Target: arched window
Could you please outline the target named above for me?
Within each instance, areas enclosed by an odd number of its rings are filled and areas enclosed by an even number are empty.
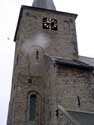
[[[36,110],[37,100],[37,96],[34,94],[30,95],[29,110],[29,121],[34,121],[36,117]]]

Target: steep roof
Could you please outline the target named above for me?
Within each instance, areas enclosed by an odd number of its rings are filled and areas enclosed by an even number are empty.
[[[34,0],[32,6],[33,7],[42,8],[47,9],[56,10],[53,0]]]

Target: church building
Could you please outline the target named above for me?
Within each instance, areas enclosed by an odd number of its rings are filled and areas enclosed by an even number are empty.
[[[94,125],[94,59],[90,58],[79,56],[78,51],[77,42],[75,21],[77,17],[77,14],[62,12],[56,10],[53,0],[34,0],[32,6],[22,6],[19,17],[14,39],[16,45],[15,50],[15,54],[13,75],[11,93],[8,116],[7,125]]]

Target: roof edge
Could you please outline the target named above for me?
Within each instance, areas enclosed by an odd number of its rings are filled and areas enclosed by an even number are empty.
[[[69,66],[74,67],[85,69],[90,70],[94,70],[94,67],[82,62],[79,62],[79,59],[78,61],[76,60],[77,61],[73,60],[62,59],[54,58],[54,59],[56,63],[56,64]]]

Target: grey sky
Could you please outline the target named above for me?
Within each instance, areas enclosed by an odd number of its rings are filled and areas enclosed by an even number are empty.
[[[27,5],[32,5],[32,0],[0,0],[0,60],[1,58],[0,63],[0,125],[6,125],[7,114],[10,92],[12,77],[13,62],[14,56],[15,42],[14,44],[13,39],[16,27],[19,14],[20,7],[22,4]],[[77,32],[78,45],[79,49],[79,54],[82,55],[92,57],[94,57],[94,39],[93,35],[94,31],[94,13],[93,15],[94,9],[94,4],[93,0],[54,0],[57,10],[62,11],[68,12],[77,13],[78,15],[76,22]]]

